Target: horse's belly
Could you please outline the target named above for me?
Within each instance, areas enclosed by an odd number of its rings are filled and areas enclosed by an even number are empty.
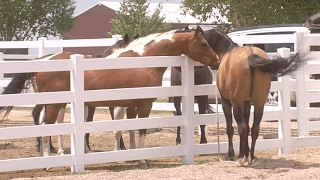
[[[86,106],[101,107],[126,107],[133,106],[137,107],[138,106],[142,106],[143,104],[155,102],[156,98],[149,98],[147,99],[138,99],[122,100],[118,100],[104,101],[90,102],[86,102]]]

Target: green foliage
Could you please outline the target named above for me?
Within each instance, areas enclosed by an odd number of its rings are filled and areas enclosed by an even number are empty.
[[[73,0],[0,0],[0,41],[23,40],[30,40],[33,36],[46,37],[49,35],[57,36],[61,36],[63,31],[66,31],[70,29],[74,26],[74,19],[72,16],[74,12],[75,8]]]
[[[141,36],[144,36],[153,33],[161,32],[166,31],[171,28],[171,24],[165,23],[163,22],[165,18],[160,13],[162,9],[162,4],[159,4],[156,10],[151,14],[148,8],[150,3],[146,3],[146,0],[125,0],[119,4],[121,4],[120,10],[115,12],[116,18],[111,20],[110,23],[114,28],[107,34],[111,35],[114,34],[118,34],[123,35],[127,33],[131,36],[138,34]]]
[[[302,0],[256,0],[184,0],[183,5],[184,3],[185,10],[190,13],[195,17],[199,17],[204,20],[211,16],[217,16],[213,10],[215,7],[220,14],[228,19],[228,21],[232,23],[233,28],[264,25],[275,24],[303,23],[310,16],[319,12],[320,8],[320,1],[318,0],[300,1]],[[221,19],[217,19],[217,23],[221,23]]]

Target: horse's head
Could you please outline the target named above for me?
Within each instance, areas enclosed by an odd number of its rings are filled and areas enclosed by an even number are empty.
[[[195,30],[192,30],[192,34],[189,38],[189,43],[188,52],[186,55],[194,60],[199,62],[203,64],[204,65],[210,65],[218,63],[219,60],[217,55],[216,54],[205,39],[204,40],[203,34],[204,36],[204,32],[200,26],[197,26]]]

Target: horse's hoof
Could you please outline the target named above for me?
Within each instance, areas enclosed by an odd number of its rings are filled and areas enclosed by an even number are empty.
[[[45,167],[45,171],[50,171],[51,169],[51,167],[47,167],[46,169]]]
[[[57,154],[60,155],[64,155],[64,150],[60,151],[59,150]]]
[[[234,158],[233,157],[229,157],[229,156],[225,158],[225,161],[234,161]]]
[[[251,156],[248,156],[247,159],[248,165],[252,165],[252,160]]]
[[[206,138],[200,140],[200,144],[207,144],[208,142]]]
[[[246,161],[246,159],[244,158],[239,158],[237,164],[237,166],[244,166],[244,165]]]
[[[200,144],[207,144],[207,140],[205,139],[206,140],[202,140],[201,139]]]
[[[51,153],[56,153],[58,151],[53,147],[51,147],[50,150]]]

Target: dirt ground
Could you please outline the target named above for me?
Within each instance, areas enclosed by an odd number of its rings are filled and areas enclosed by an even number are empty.
[[[181,165],[181,157],[174,157],[148,160],[150,164],[149,169],[138,169],[138,162],[116,163],[111,163],[88,165],[85,168],[85,172],[80,174],[72,174],[69,167],[57,167],[47,171],[40,169],[6,172],[0,173],[0,179],[43,179],[47,180],[52,179],[112,179],[116,178],[121,179],[217,179],[227,179],[227,178],[240,179],[320,179],[320,156],[320,147],[308,147],[304,148],[296,148],[292,149],[292,153],[288,155],[278,155],[278,150],[260,150],[256,151],[257,160],[252,166],[242,167],[237,167],[236,164],[228,162],[220,162],[218,154],[207,155],[203,156],[196,156],[194,165]],[[36,157],[40,155],[35,149],[36,142],[34,138],[25,138],[23,139],[18,139],[0,140],[0,159],[9,159],[27,157]],[[148,134],[146,138],[145,146],[149,147],[170,146],[175,145],[176,130],[173,126],[172,128],[162,128],[159,132]],[[11,112],[8,119],[0,121],[0,127],[32,125],[31,108],[18,108]],[[112,151],[114,148],[114,134],[111,132],[104,132],[100,133],[91,133],[90,140],[91,149],[96,152],[107,151]],[[277,132],[277,122],[263,122],[261,126],[260,139]],[[217,130],[215,125],[209,125],[209,135],[207,136],[208,142],[217,142]],[[98,109],[93,120],[111,119],[106,109]],[[70,153],[70,135],[63,135],[65,154]],[[224,125],[220,125],[220,140],[225,143],[227,139]],[[151,116],[172,116],[172,113],[152,112]],[[199,143],[200,139],[200,135],[195,130],[195,143]],[[294,121],[292,124],[292,135],[296,136],[296,127]],[[128,133],[125,132],[123,136],[126,145],[128,148]],[[52,137],[53,144],[57,149],[57,137]],[[233,140],[238,141],[238,136],[236,132]],[[67,122],[70,116],[67,112],[66,116]],[[223,159],[227,154],[220,154]]]

